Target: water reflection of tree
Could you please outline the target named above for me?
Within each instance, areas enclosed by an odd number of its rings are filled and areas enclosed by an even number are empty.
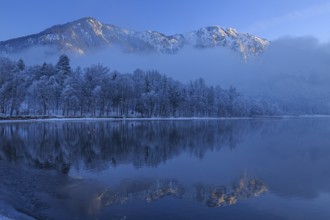
[[[235,148],[247,132],[252,132],[258,127],[256,122],[243,120],[227,121],[211,121],[159,121],[99,122],[41,122],[0,124],[0,131],[0,159],[28,164],[40,168],[58,169],[66,173],[73,166],[78,169],[83,167],[102,169],[110,165],[132,164],[136,167],[147,166],[154,166],[183,153],[188,153],[199,158],[203,157],[207,151],[219,150],[223,147]]]

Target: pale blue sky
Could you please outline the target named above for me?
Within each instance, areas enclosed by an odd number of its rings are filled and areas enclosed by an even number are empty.
[[[324,42],[330,41],[330,1],[322,0],[211,0],[52,0],[0,0],[0,40],[3,40],[39,32],[55,24],[60,24],[88,16],[94,17],[104,23],[113,24],[133,30],[156,30],[168,34],[182,33],[206,26],[215,25],[226,27],[233,27],[242,32],[248,32],[272,40],[282,36],[297,36],[312,35]]]

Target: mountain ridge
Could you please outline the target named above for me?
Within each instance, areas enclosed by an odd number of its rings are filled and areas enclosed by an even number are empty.
[[[245,58],[261,54],[269,45],[271,41],[246,33],[239,33],[235,28],[225,28],[218,26],[210,26],[201,28],[197,30],[181,34],[167,35],[157,31],[149,30],[140,32],[119,27],[115,25],[102,23],[93,17],[84,17],[84,18],[58,25],[54,25],[38,33],[7,40],[5,41],[0,41],[0,54],[7,54],[18,53],[24,50],[39,46],[48,46],[53,47],[62,52],[71,52],[82,55],[94,50],[98,50],[109,46],[118,45],[126,52],[155,52],[161,54],[174,54],[180,51],[184,47],[189,45],[195,48],[212,48],[217,47],[230,49],[240,53]]]

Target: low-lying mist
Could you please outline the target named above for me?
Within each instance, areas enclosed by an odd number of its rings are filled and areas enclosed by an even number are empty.
[[[116,70],[123,73],[127,72],[132,73],[135,69],[139,68],[143,70],[157,70],[161,73],[183,82],[187,82],[202,77],[210,85],[220,85],[224,88],[231,86],[235,87],[246,96],[257,97],[263,99],[273,100],[280,103],[285,108],[295,109],[297,113],[303,112],[308,114],[319,113],[330,113],[330,44],[322,44],[316,39],[312,37],[301,37],[297,38],[285,37],[280,39],[273,41],[263,54],[257,57],[250,57],[245,61],[239,53],[227,48],[198,49],[186,47],[174,55],[162,55],[150,53],[126,53],[122,51],[114,46],[106,50],[95,52],[82,56],[74,55],[70,55],[71,61],[73,67],[78,66],[86,67],[92,64],[99,63],[106,65],[112,70]],[[28,51],[19,55],[25,60],[28,65],[45,62],[55,62],[59,56],[52,56],[50,51],[46,57],[40,56],[40,48]]]

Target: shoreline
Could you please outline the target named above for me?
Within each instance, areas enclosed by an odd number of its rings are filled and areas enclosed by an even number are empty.
[[[330,115],[284,115],[280,116],[266,116],[244,117],[152,117],[148,118],[134,117],[70,117],[48,116],[24,116],[4,117],[0,117],[0,123],[11,122],[28,122],[35,121],[33,122],[44,121],[160,121],[183,120],[240,120],[263,119],[274,119],[297,118],[325,118],[330,117]]]

